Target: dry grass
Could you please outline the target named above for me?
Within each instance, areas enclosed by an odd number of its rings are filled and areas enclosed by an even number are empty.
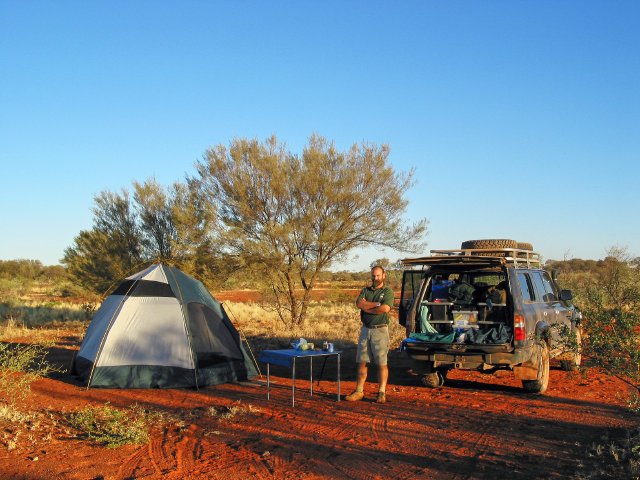
[[[238,401],[233,404],[228,406],[217,407],[213,406],[208,409],[207,412],[210,417],[217,418],[221,420],[229,420],[237,416],[250,414],[254,415],[260,413],[260,409],[250,404],[242,405],[240,401]]]
[[[45,430],[51,430],[43,425],[46,416],[38,412],[23,412],[14,405],[0,404],[0,446],[4,447],[7,451],[11,451],[21,447],[31,448],[40,440],[47,442],[51,439],[51,433],[41,434]]]
[[[61,323],[90,321],[95,311],[96,305],[89,302],[82,304],[56,300],[57,301],[41,301],[30,299],[26,299],[18,302],[14,300],[0,303],[0,320],[8,321],[12,321],[17,325],[22,325],[28,327],[48,326],[53,322]]]
[[[324,341],[332,342],[339,349],[355,345],[359,335],[361,322],[358,309],[351,303],[314,302],[310,305],[305,325],[292,327],[285,325],[279,318],[275,312],[266,311],[255,303],[225,302],[224,307],[241,334],[248,338],[253,349],[258,351],[267,348],[288,348],[291,342],[295,341],[302,337],[318,346]],[[397,348],[405,336],[405,329],[392,317],[390,326],[391,348]]]
[[[36,343],[40,345],[49,347],[55,345],[62,337],[75,337],[80,341],[87,327],[89,322],[83,321],[69,321],[63,322],[55,321],[35,327],[30,327],[21,322],[17,321],[13,318],[9,318],[0,324],[0,341],[8,342],[21,341],[27,339],[29,343]]]

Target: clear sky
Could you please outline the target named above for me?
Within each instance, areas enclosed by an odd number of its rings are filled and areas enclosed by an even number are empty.
[[[640,255],[640,2],[634,1],[280,1],[60,1],[0,0],[0,259],[36,258],[47,265],[58,263],[81,229],[91,229],[94,196],[104,190],[117,191],[153,176],[166,186],[195,172],[193,165],[209,147],[240,137],[265,139],[273,133],[299,153],[313,131],[332,140],[342,149],[361,141],[390,145],[390,161],[398,171],[415,170],[416,185],[408,193],[408,219],[429,218],[428,248],[456,248],[465,239],[508,238],[530,242],[546,258],[603,258],[610,246],[627,246],[631,254]],[[365,251],[345,267],[363,271],[372,260],[385,256],[395,261],[402,253]]]

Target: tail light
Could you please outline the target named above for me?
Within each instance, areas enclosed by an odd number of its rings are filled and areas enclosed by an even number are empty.
[[[525,320],[523,315],[514,315],[514,340],[519,341],[524,341],[526,338]]]

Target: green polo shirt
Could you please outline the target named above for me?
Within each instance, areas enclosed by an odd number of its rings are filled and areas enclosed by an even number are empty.
[[[375,289],[371,286],[362,289],[357,300],[361,298],[371,302],[378,302],[382,304],[389,305],[392,309],[394,300],[394,294],[392,289],[388,286],[384,286],[381,288]],[[388,313],[378,314],[370,314],[361,309],[360,313],[362,322],[364,326],[369,327],[380,325],[389,325],[389,317]]]

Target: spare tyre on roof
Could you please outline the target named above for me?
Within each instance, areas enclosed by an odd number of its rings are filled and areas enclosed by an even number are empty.
[[[469,240],[462,242],[461,249],[495,249],[514,248],[518,248],[518,242],[514,240],[508,239],[483,239],[479,240]]]

